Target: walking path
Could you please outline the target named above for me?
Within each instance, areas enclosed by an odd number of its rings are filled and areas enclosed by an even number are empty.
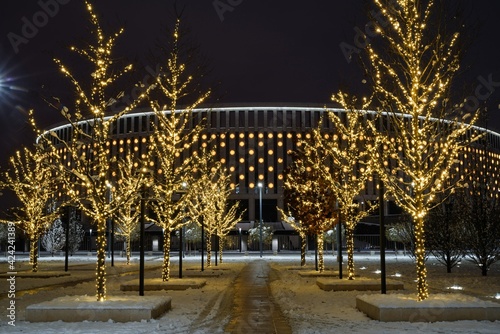
[[[232,317],[225,330],[226,333],[238,334],[249,333],[255,333],[264,334],[268,333],[287,334],[291,333],[291,329],[282,314],[279,305],[275,304],[271,295],[269,283],[272,275],[269,264],[265,261],[261,260],[251,262],[243,268],[239,275],[236,279],[234,289],[234,297],[232,313]]]

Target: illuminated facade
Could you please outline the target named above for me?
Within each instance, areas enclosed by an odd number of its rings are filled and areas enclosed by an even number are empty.
[[[248,106],[205,109],[194,109],[189,129],[206,119],[206,128],[198,143],[198,147],[211,147],[218,160],[224,163],[231,174],[231,182],[235,190],[231,197],[241,202],[240,207],[247,210],[244,221],[254,221],[259,219],[259,195],[257,183],[261,181],[264,185],[263,196],[263,222],[281,222],[276,207],[284,207],[283,198],[284,172],[290,160],[288,152],[295,150],[300,143],[300,139],[311,137],[311,130],[323,118],[322,125],[326,133],[334,134],[335,130],[328,118],[323,116],[326,110],[322,107],[265,106]],[[113,128],[111,139],[107,144],[110,156],[118,156],[131,151],[139,157],[146,152],[149,138],[154,128],[156,117],[152,111],[130,113],[120,118]],[[489,176],[497,180],[500,170],[500,134],[481,128],[474,128],[485,133],[483,141],[488,143]],[[456,171],[464,175],[468,174],[470,162],[469,156],[475,153],[484,156],[485,150],[483,145],[475,144],[462,154]],[[377,180],[369,179],[359,201],[377,199]],[[71,140],[71,125],[64,125],[52,128],[62,140]],[[401,210],[392,201],[388,201],[385,208],[386,215],[400,214]],[[196,148],[184,151],[184,158],[191,155]],[[332,108],[341,118],[345,110]],[[382,117],[379,122],[388,122],[389,118]],[[376,114],[368,112],[366,117],[372,117]],[[154,169],[153,161],[150,168]]]

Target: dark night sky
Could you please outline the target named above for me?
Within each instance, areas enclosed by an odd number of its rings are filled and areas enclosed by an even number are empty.
[[[310,104],[327,104],[332,93],[344,86],[359,87],[361,69],[353,62],[348,65],[339,46],[341,42],[353,44],[355,27],[363,27],[368,21],[366,13],[366,0],[337,1],[327,0],[231,0],[239,5],[226,12],[222,22],[213,5],[213,0],[179,1],[186,5],[187,23],[192,31],[192,38],[198,42],[212,69],[209,79],[220,83],[216,91],[224,103],[287,102]],[[21,34],[25,19],[31,22],[42,9],[40,2],[52,2],[56,0],[3,1],[0,17],[0,76],[4,87],[0,87],[0,165],[3,169],[8,156],[30,139],[30,132],[26,122],[26,110],[35,106],[38,121],[44,128],[62,120],[57,111],[50,109],[41,100],[38,94],[63,97],[68,96],[69,83],[60,74],[51,59],[54,55],[68,60],[74,70],[80,60],[66,51],[66,47],[88,39],[88,16],[81,0],[58,0],[63,3],[58,9],[28,42],[19,46],[19,52],[15,53],[8,37],[9,33]],[[117,56],[141,60],[144,65],[156,66],[147,62],[145,55],[153,48],[155,40],[164,34],[164,27],[172,21],[173,0],[102,0],[94,2],[105,32],[113,32],[123,25],[126,30],[120,41]],[[463,0],[471,21],[480,24],[463,64],[467,71],[461,78],[472,94],[479,83],[476,77],[492,75],[493,81],[500,82],[500,30],[499,25],[500,1],[488,0],[477,1]],[[500,131],[500,83],[487,102],[490,118],[488,127]],[[4,86],[18,87],[9,89]]]

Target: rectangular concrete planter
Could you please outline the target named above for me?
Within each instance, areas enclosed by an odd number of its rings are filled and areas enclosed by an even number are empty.
[[[106,301],[98,302],[94,296],[65,296],[49,301],[31,305],[26,308],[25,315],[26,321],[33,322],[46,322],[59,321],[68,322],[95,321],[102,321],[129,322],[154,319],[166,312],[171,308],[171,298],[166,296],[131,296],[109,297]]]
[[[394,322],[398,321],[415,322],[459,321],[460,320],[472,320],[481,321],[486,320],[495,321],[500,320],[500,304],[458,294],[438,294],[432,295],[425,301],[417,302],[414,295],[391,294],[387,295],[362,295],[356,297],[356,307],[362,312],[373,319],[385,322]]]
[[[356,279],[352,280],[342,279],[338,279],[318,278],[316,282],[320,289],[327,291],[377,291],[381,290],[381,284],[379,280],[371,279]],[[392,280],[386,280],[386,290],[404,290],[404,283]]]
[[[172,279],[168,281],[164,281],[160,278],[155,279],[144,279],[144,290],[147,291],[172,290],[177,290],[198,289],[206,285],[206,280],[194,278],[190,279]],[[139,279],[135,279],[124,283],[120,285],[120,291],[139,291]]]

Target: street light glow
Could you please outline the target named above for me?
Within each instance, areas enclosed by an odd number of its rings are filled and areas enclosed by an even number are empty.
[[[263,186],[263,183],[262,182],[258,182],[257,186],[260,188],[264,187]]]

